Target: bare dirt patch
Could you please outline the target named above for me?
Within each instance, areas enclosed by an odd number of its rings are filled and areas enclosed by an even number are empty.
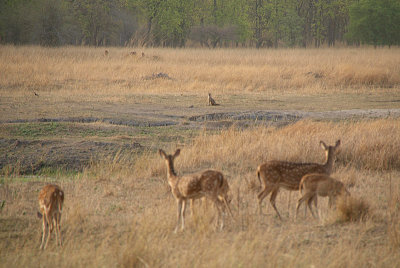
[[[178,111],[164,109],[157,114],[139,110],[130,114],[129,119],[84,117],[60,118],[43,118],[23,120],[10,120],[2,122],[3,126],[7,124],[40,123],[56,122],[61,123],[74,123],[79,124],[83,127],[89,127],[88,124],[101,122],[105,126],[110,125],[127,126],[131,128],[126,131],[135,132],[139,126],[142,132],[147,130],[153,145],[142,145],[140,140],[129,136],[122,140],[120,130],[111,133],[109,139],[105,140],[98,136],[66,138],[59,137],[65,129],[48,137],[40,137],[32,141],[32,137],[11,137],[3,132],[3,136],[0,140],[0,169],[5,173],[34,174],[38,173],[43,169],[62,169],[74,171],[80,171],[92,161],[102,157],[111,157],[118,152],[138,154],[144,150],[155,150],[153,146],[163,140],[167,142],[172,140],[168,136],[174,137],[174,132],[183,132],[189,129],[196,131],[203,129],[214,130],[219,130],[231,127],[245,128],[263,125],[268,126],[284,126],[304,119],[321,120],[355,120],[394,117],[400,117],[400,109],[378,109],[362,110],[358,109],[337,111],[327,111],[323,112],[270,110],[258,111],[234,111],[198,114],[189,116],[177,115]],[[166,131],[161,138],[159,135],[152,136],[150,130],[154,127],[168,127],[175,126],[174,131]],[[205,112],[197,108],[198,113]],[[96,131],[101,132],[100,127]]]

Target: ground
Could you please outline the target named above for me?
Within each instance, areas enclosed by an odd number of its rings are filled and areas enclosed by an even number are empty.
[[[396,267],[400,265],[400,179],[400,140],[397,134],[400,130],[400,55],[397,48],[376,50],[368,48],[333,50],[145,50],[146,59],[130,57],[128,48],[109,48],[108,56],[99,48],[48,48],[1,46],[0,51],[0,68],[6,75],[0,81],[0,267],[48,266],[77,267],[189,267]],[[271,159],[287,161],[324,163],[324,156],[318,141],[323,140],[330,146],[338,139],[342,140],[332,176],[344,182],[351,194],[352,202],[328,211],[327,200],[319,199],[320,220],[312,219],[310,213],[295,220],[294,214],[298,193],[281,190],[277,199],[277,206],[283,218],[279,220],[266,198],[263,204],[264,215],[258,215],[257,193],[261,190],[256,174],[257,165]],[[183,149],[174,166],[179,175],[211,168],[222,171],[229,183],[234,219],[227,218],[223,231],[213,228],[214,210],[210,204],[197,201],[193,218],[188,212],[185,230],[174,235],[176,204],[166,180],[166,165],[157,153],[159,147],[170,153],[179,148]],[[46,251],[40,251],[41,221],[36,217],[38,192],[46,183],[57,183],[65,191],[65,199],[61,227],[64,244],[61,249],[51,240]],[[207,106],[207,92],[212,93],[219,106]]]

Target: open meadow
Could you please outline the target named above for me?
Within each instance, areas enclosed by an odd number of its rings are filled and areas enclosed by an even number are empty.
[[[47,48],[32,46],[0,46],[0,267],[176,267],[400,267],[400,49],[347,48],[333,49],[215,49],[173,49],[107,48],[107,56],[104,48],[71,47]],[[258,215],[257,195],[261,189],[256,173],[258,165],[269,160],[324,163],[325,159],[320,140],[332,146],[339,138],[341,142],[331,176],[343,182],[351,194],[350,202],[340,201],[335,209],[329,209],[327,198],[318,197],[320,218],[315,219],[302,208],[296,220],[295,215],[299,193],[280,190],[276,203],[283,220],[278,218],[267,197],[262,204],[264,215]],[[176,222],[176,203],[168,184],[165,163],[158,153],[160,148],[171,154],[179,147],[182,151],[175,161],[175,171],[181,175],[214,168],[224,173],[230,187],[230,205],[235,219],[226,217],[224,230],[214,229],[215,210],[211,203],[196,201],[194,216],[187,210],[186,229],[174,234]],[[61,223],[62,247],[57,246],[53,235],[46,250],[40,250],[42,221],[37,218],[39,190],[48,183],[56,183],[65,191],[65,199]],[[209,92],[219,105],[209,106],[206,99]]]

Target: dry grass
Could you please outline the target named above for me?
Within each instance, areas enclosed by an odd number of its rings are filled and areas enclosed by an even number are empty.
[[[191,139],[171,139],[160,141],[162,137],[176,135],[180,128],[162,129],[165,133],[146,140],[147,149],[140,154],[118,153],[92,162],[86,170],[73,176],[60,173],[53,177],[17,177],[18,171],[10,169],[10,175],[0,179],[0,267],[34,267],[41,266],[80,267],[305,267],[400,267],[400,210],[399,205],[400,179],[400,138],[394,133],[400,133],[400,119],[387,118],[375,120],[320,122],[305,120],[283,127],[257,127],[241,130],[234,128],[216,132],[202,131]],[[386,49],[254,50],[146,49],[144,58],[128,55],[131,50],[123,48],[108,48],[109,54],[104,57],[104,49],[67,47],[53,49],[0,46],[0,120],[50,117],[87,116],[130,118],[134,109],[150,113],[140,107],[155,108],[151,113],[173,114],[173,110],[192,105],[207,108],[186,110],[180,114],[216,112],[206,106],[204,95],[210,92],[225,104],[214,109],[279,109],[330,110],[372,107],[398,107],[400,76],[400,54],[398,48]],[[358,215],[366,214],[362,221],[331,221],[332,214],[337,219],[336,211],[328,211],[327,200],[319,198],[320,222],[310,216],[294,221],[296,194],[292,193],[291,207],[287,208],[288,192],[283,190],[276,201],[285,221],[279,221],[266,201],[267,216],[258,216],[256,197],[259,187],[255,171],[259,164],[270,159],[306,162],[323,162],[324,156],[318,141],[332,143],[341,138],[341,147],[332,176],[349,186],[353,201],[341,210]],[[180,174],[212,168],[221,170],[230,182],[232,202],[231,206],[237,221],[227,220],[224,231],[215,231],[212,224],[215,211],[197,201],[195,217],[187,217],[186,231],[176,234],[172,233],[176,220],[176,205],[166,181],[165,164],[156,152],[161,143],[166,151],[183,148],[176,162],[176,171]],[[38,191],[48,182],[58,183],[66,193],[61,228],[64,246],[59,249],[52,240],[45,252],[40,252],[41,223],[36,217]],[[97,136],[84,136],[87,128],[99,129],[106,123],[95,123],[73,127],[68,125],[69,136],[58,135],[36,139],[99,140]],[[103,140],[130,140],[131,127],[106,134]],[[143,79],[159,72],[166,73],[173,79]],[[4,128],[1,138],[9,138],[11,132]],[[32,94],[33,89],[40,97]]]
[[[223,170],[231,184],[232,206],[238,222],[228,221],[224,231],[215,231],[212,225],[213,210],[196,208],[199,214],[194,218],[188,217],[187,228],[183,233],[173,234],[176,205],[165,180],[166,175],[164,163],[156,153],[146,153],[141,157],[131,159],[118,154],[113,158],[96,163],[82,174],[72,179],[59,178],[57,182],[64,190],[66,195],[62,226],[62,231],[65,244],[63,248],[57,248],[54,241],[50,241],[48,251],[40,253],[40,223],[35,217],[38,190],[44,185],[43,178],[36,182],[22,182],[6,180],[0,188],[0,195],[7,201],[0,215],[1,226],[0,255],[2,260],[0,267],[45,266],[56,264],[63,266],[112,266],[133,267],[187,266],[210,267],[232,266],[303,267],[312,265],[332,267],[399,266],[399,253],[398,194],[400,188],[398,164],[379,166],[372,170],[368,168],[374,161],[385,162],[392,158],[393,146],[382,152],[364,157],[360,155],[368,150],[365,146],[374,147],[381,142],[375,139],[378,125],[381,133],[390,133],[387,128],[398,132],[399,120],[377,120],[363,123],[326,123],[305,121],[282,128],[259,128],[239,131],[234,129],[226,130],[219,134],[209,135],[205,132],[183,148],[181,155],[176,162],[176,170],[181,174],[210,167]],[[294,221],[294,202],[287,213],[287,192],[283,191],[278,201],[285,220],[281,223],[269,207],[267,217],[259,217],[257,213],[256,195],[251,183],[256,180],[255,169],[260,162],[271,158],[296,161],[323,161],[323,154],[318,145],[320,138],[330,144],[338,138],[342,138],[342,148],[334,177],[355,185],[349,190],[355,198],[344,209],[364,221],[352,220],[348,223],[330,223],[326,199],[320,198],[321,221],[315,221],[310,216]],[[397,136],[383,134],[389,144],[399,144]],[[361,216],[367,211],[365,204],[370,206],[366,217]],[[359,196],[365,203],[357,201]]]
[[[3,90],[24,92],[30,90],[50,91],[54,94],[60,94],[74,96],[85,96],[97,93],[91,98],[101,98],[107,96],[109,101],[122,100],[124,96],[134,93],[174,93],[191,92],[197,94],[211,92],[225,93],[240,92],[281,91],[311,93],[332,93],[332,90],[343,90],[349,87],[356,88],[360,90],[387,87],[397,87],[400,83],[400,54],[398,48],[386,49],[360,49],[260,50],[237,49],[213,50],[191,49],[180,50],[166,49],[145,49],[145,57],[128,55],[130,50],[123,48],[109,48],[109,56],[104,56],[104,49],[98,48],[70,47],[51,49],[36,47],[22,47],[2,46],[0,50],[0,69],[3,75],[0,86]],[[144,77],[161,72],[168,74],[172,79],[145,80]]]
[[[338,199],[336,211],[337,211],[337,220],[341,222],[346,222],[350,221],[354,222],[361,221],[365,221],[370,214],[370,210],[369,206],[366,202],[361,199],[359,199],[352,197],[343,197]]]
[[[197,107],[206,107],[206,96],[209,91],[220,105],[213,110],[223,111],[241,108],[246,110],[263,109],[292,109],[320,111],[345,109],[398,108],[400,96],[400,54],[398,48],[386,49],[292,49],[270,50],[234,49],[218,50],[194,49],[177,50],[169,49],[145,49],[145,58],[129,55],[128,48],[108,48],[109,55],[104,57],[104,50],[99,48],[71,47],[53,48],[0,46],[0,73],[1,107],[0,120],[72,117],[118,118],[127,119],[132,111],[142,110],[152,105],[157,105],[157,111],[168,109],[171,114],[186,115],[196,115]],[[145,79],[157,73],[164,73],[173,79]],[[183,109],[192,106],[196,109]]]

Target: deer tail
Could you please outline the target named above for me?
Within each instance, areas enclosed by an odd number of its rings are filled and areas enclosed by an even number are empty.
[[[257,176],[259,181],[260,189],[262,187],[261,183],[260,172],[260,167],[258,167],[257,172]]]

